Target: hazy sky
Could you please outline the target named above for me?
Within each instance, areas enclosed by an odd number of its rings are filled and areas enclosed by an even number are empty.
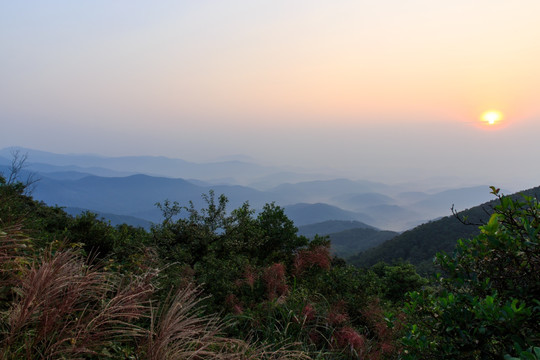
[[[494,185],[502,184],[539,185],[540,181],[540,20],[540,0],[394,0],[348,1],[296,0],[136,1],[132,0],[50,1],[0,0],[0,147],[16,145],[56,152],[88,152],[109,155],[162,155],[200,161],[241,153],[268,162],[309,167],[334,167],[337,173],[395,182],[410,177],[411,168],[423,176],[455,175]],[[480,121],[481,112],[491,109],[502,111],[505,119],[492,127]]]

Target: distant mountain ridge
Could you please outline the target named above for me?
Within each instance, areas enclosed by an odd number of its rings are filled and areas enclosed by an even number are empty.
[[[258,207],[270,200],[265,194],[256,190],[240,186],[214,186],[208,187],[196,185],[186,180],[157,177],[139,174],[126,177],[100,177],[92,175],[73,180],[60,180],[43,177],[34,191],[34,197],[47,203],[47,204],[91,209],[99,212],[133,216],[156,222],[161,220],[161,212],[156,208],[155,203],[167,199],[178,202],[185,206],[192,200],[196,206],[204,205],[200,195],[212,189],[218,194],[225,193],[229,199],[232,207],[239,207],[247,198]]]
[[[138,217],[150,221],[160,221],[161,215],[154,203],[168,199],[186,205],[191,199],[197,206],[202,205],[201,194],[213,189],[217,195],[224,193],[230,200],[229,209],[236,208],[247,200],[254,209],[259,209],[266,203],[274,202],[283,207],[297,226],[301,226],[330,220],[359,221],[381,229],[402,231],[435,218],[450,214],[450,207],[454,204],[461,209],[469,207],[490,199],[487,186],[443,190],[433,193],[415,191],[404,185],[390,185],[372,181],[335,178],[308,179],[316,174],[300,173],[238,161],[219,162],[199,164],[179,159],[146,156],[136,157],[108,157],[93,155],[65,155],[20,148],[21,153],[28,152],[27,170],[36,173],[42,180],[36,184],[34,195],[49,204],[90,209],[104,213]],[[0,171],[6,173],[9,167],[12,148],[0,149]],[[186,176],[160,176],[150,175],[164,167],[170,172],[181,173]],[[252,179],[260,184],[258,188],[237,183],[235,178]],[[269,186],[275,181],[286,181],[276,186]]]
[[[331,252],[340,257],[345,258],[352,256],[360,252],[376,246],[398,235],[396,232],[380,230],[364,223],[357,221],[335,220],[331,220],[307,225],[299,226],[298,234],[312,239],[315,235],[324,236],[328,236],[331,242]]]
[[[175,158],[170,158],[162,156],[128,156],[108,157],[91,154],[59,154],[18,147],[8,147],[0,150],[0,156],[9,160],[13,151],[18,151],[22,154],[27,154],[29,169],[37,171],[44,171],[38,167],[46,165],[50,167],[63,168],[67,170],[75,170],[101,176],[109,176],[102,173],[93,172],[97,169],[108,169],[117,172],[111,176],[143,174],[159,177],[190,178],[205,180],[212,180],[217,178],[230,179],[231,184],[246,184],[250,181],[279,172],[284,170],[275,167],[259,165],[248,161],[231,160],[203,163],[197,163]],[[71,168],[76,165],[78,169]]]
[[[141,227],[147,230],[151,229],[152,222],[142,219],[131,216],[106,213],[101,212],[97,211],[93,211],[88,209],[75,208],[71,207],[67,207],[63,209],[67,213],[73,216],[79,215],[85,212],[95,213],[99,219],[105,219],[106,221],[110,221],[111,225],[116,226],[120,225],[125,224],[135,227]]]
[[[292,205],[288,205],[284,207],[285,214],[295,221],[295,226],[300,226],[331,220],[359,221],[368,223],[372,219],[366,215],[344,210],[334,206],[322,203],[309,204],[307,203],[299,203]]]
[[[298,226],[298,234],[311,238],[318,234],[322,236],[351,229],[360,228],[364,228],[377,229],[372,226],[359,221],[353,220],[328,220],[322,222],[311,224],[306,225]]]

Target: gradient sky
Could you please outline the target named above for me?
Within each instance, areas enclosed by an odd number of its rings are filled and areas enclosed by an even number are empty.
[[[504,185],[516,188],[539,185],[540,81],[540,0],[475,0],[407,0],[347,1],[297,0],[135,1],[131,0],[55,1],[0,0],[0,147],[15,145],[62,153],[95,153],[107,155],[162,155],[200,162],[232,154],[245,154],[261,161],[297,166],[335,168],[336,174],[394,182],[420,177],[452,175],[483,184]],[[491,109],[502,110],[505,119],[494,127],[479,122],[482,112]]]

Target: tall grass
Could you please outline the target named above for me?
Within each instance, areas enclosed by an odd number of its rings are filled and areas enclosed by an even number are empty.
[[[73,358],[83,354],[96,354],[107,345],[122,338],[136,338],[144,335],[144,330],[134,325],[134,321],[144,317],[147,312],[147,300],[152,291],[152,287],[147,279],[135,279],[125,284],[114,281],[111,275],[97,266],[87,264],[75,251],[68,250],[54,253],[49,252],[35,259],[27,267],[21,266],[15,277],[20,281],[10,289],[12,296],[11,305],[2,315],[2,347],[0,357],[7,359],[33,359],[37,353],[40,358],[49,359],[64,357]]]
[[[188,286],[179,290],[173,298],[168,300],[168,303],[153,314],[148,343],[148,360],[191,359],[207,359],[220,358],[219,350],[223,344],[223,339],[218,336],[220,329],[217,316],[197,316],[196,308],[200,300],[198,290],[193,286]]]
[[[29,240],[22,231],[22,224],[19,222],[6,227],[3,230],[0,226],[0,286],[7,286],[14,282],[13,275],[20,264],[18,260],[22,257],[29,244]]]
[[[254,344],[246,341],[222,337],[220,334],[225,326],[217,316],[202,316],[197,313],[197,306],[202,299],[199,290],[191,285],[179,290],[173,298],[153,318],[148,349],[148,360],[198,359],[223,359],[254,360],[265,359],[269,360],[310,359],[304,352],[290,349],[286,347],[275,349],[275,344],[269,345]]]
[[[180,289],[162,306],[153,306],[151,299],[156,290],[152,283],[157,271],[150,271],[140,276],[122,277],[85,258],[76,250],[55,250],[51,248],[38,252],[29,250],[30,240],[25,237],[20,226],[11,226],[0,230],[0,359],[11,360],[28,359],[123,359],[130,358],[154,360],[191,359],[309,359],[303,352],[285,349],[271,350],[269,346],[255,345],[245,341],[223,337],[220,333],[224,326],[217,316],[204,316],[200,314],[200,292],[195,286],[189,285]]]

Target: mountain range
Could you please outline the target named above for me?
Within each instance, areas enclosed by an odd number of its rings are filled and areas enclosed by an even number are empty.
[[[95,155],[57,154],[28,149],[5,148],[0,151],[0,171],[6,174],[14,150],[28,155],[25,171],[35,172],[41,180],[36,185],[33,196],[47,204],[89,210],[102,214],[136,217],[144,221],[159,222],[162,215],[154,204],[167,199],[185,205],[192,200],[197,208],[204,205],[200,195],[212,189],[217,194],[225,194],[229,200],[229,210],[238,207],[247,200],[254,209],[260,209],[266,203],[274,202],[284,208],[287,215],[299,226],[334,220],[359,221],[376,228],[395,231],[403,231],[425,222],[448,215],[453,204],[462,209],[490,200],[488,185],[419,191],[407,184],[388,184],[360,179],[329,178],[324,175],[283,168],[260,165],[242,160],[230,160],[208,163],[194,163],[183,160],[149,156],[109,157]]]

